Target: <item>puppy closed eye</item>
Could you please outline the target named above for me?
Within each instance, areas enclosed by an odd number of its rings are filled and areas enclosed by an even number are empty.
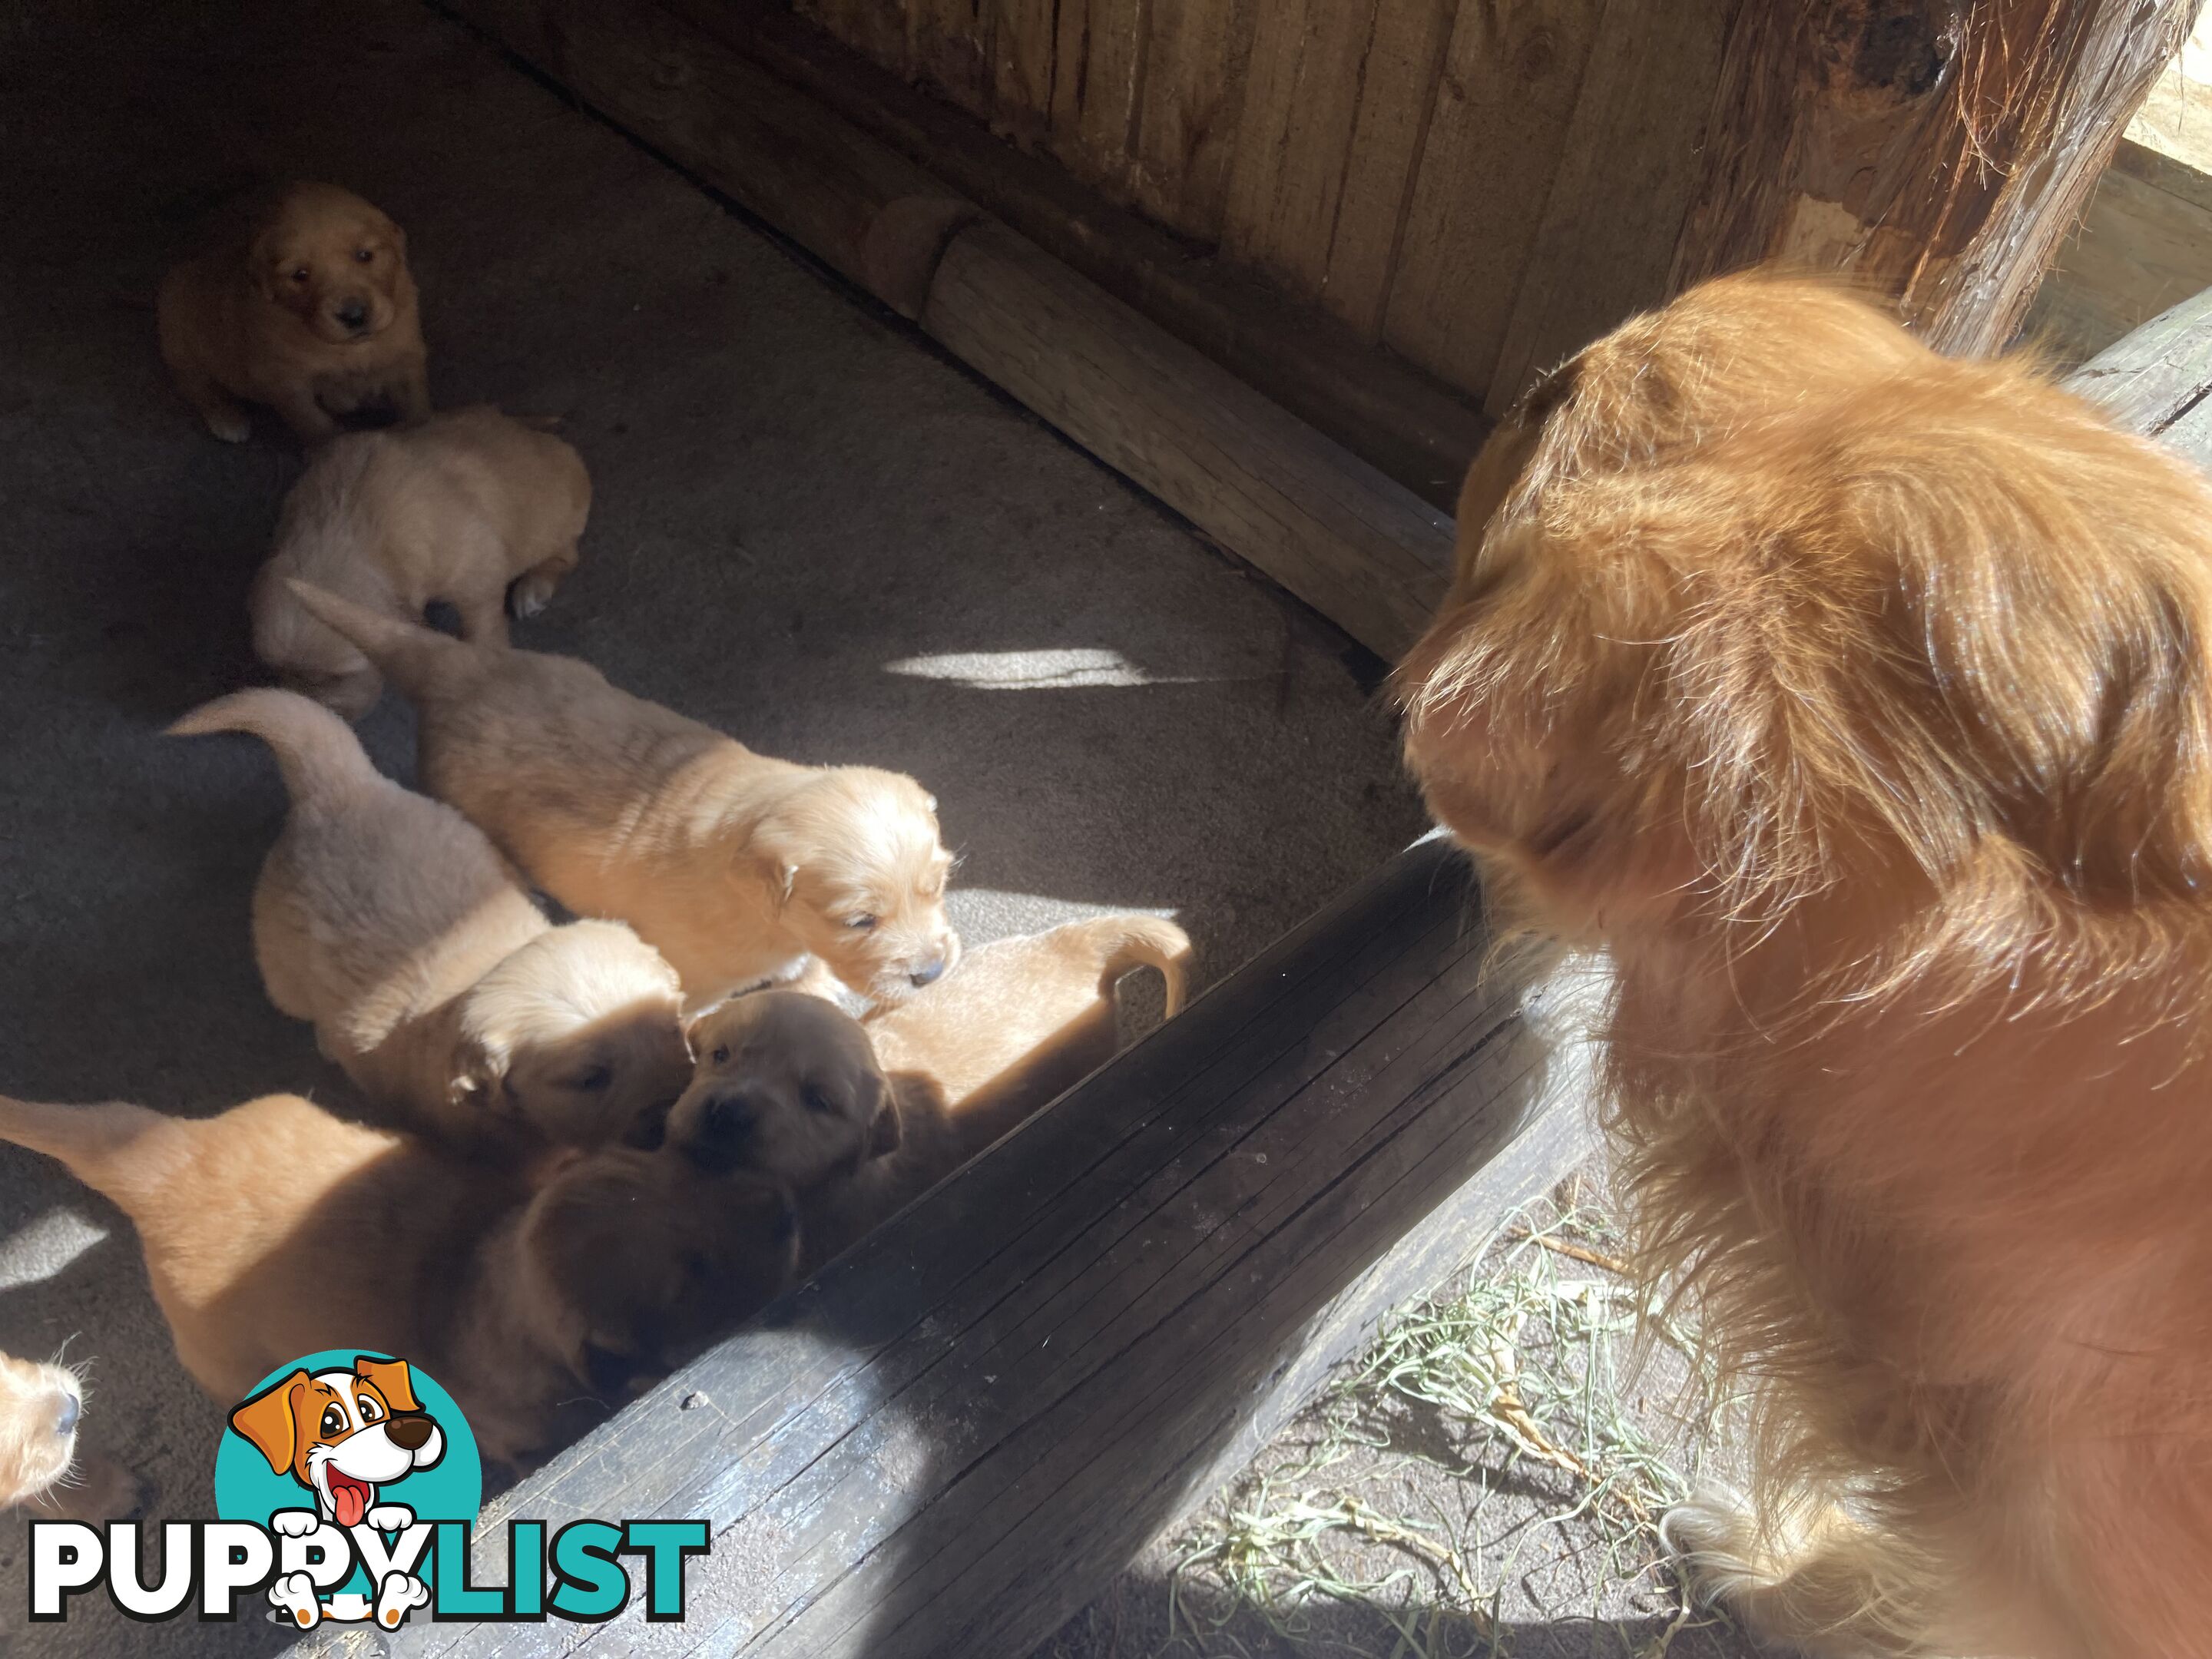
[[[878,926],[878,918],[872,915],[862,915],[847,919],[846,924],[848,928],[860,931],[872,931]]]
[[[801,1089],[801,1102],[811,1113],[825,1115],[832,1114],[836,1110],[835,1103],[823,1091],[816,1085],[809,1084]]]
[[[711,1063],[719,1066],[726,1064],[730,1060],[731,1051],[727,1045],[719,1045],[712,1052],[710,1058]]]
[[[570,1082],[569,1088],[579,1092],[601,1092],[611,1084],[613,1075],[611,1068],[604,1065],[595,1065],[577,1074]]]

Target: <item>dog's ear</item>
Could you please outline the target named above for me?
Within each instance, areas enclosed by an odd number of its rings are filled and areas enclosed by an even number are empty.
[[[299,1370],[234,1408],[229,1417],[230,1426],[264,1455],[274,1474],[284,1474],[291,1472],[295,1447],[298,1401],[312,1382],[305,1370]]]
[[[422,1409],[412,1390],[410,1365],[405,1360],[384,1360],[366,1355],[356,1356],[354,1367],[356,1375],[374,1384],[396,1413],[419,1413]]]
[[[511,1058],[506,1042],[487,1033],[471,1032],[465,1035],[455,1051],[453,1074],[449,1085],[449,1100],[453,1105],[492,1113],[501,1113],[512,1099],[506,1083]]]
[[[875,1110],[870,1122],[866,1154],[869,1159],[880,1158],[896,1152],[901,1144],[902,1130],[902,1118],[897,1102],[891,1090],[880,1077],[872,1076],[870,1085],[877,1097]]]

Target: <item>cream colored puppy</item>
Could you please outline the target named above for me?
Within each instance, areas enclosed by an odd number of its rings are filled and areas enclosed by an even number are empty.
[[[671,968],[621,923],[586,921],[556,928],[546,920],[483,835],[450,808],[401,787],[376,772],[343,720],[292,692],[260,688],[222,697],[179,720],[174,734],[249,731],[274,750],[293,803],[284,828],[263,866],[252,902],[256,954],[270,1000],[282,1011],[314,1024],[319,1048],[374,1097],[409,1109],[421,1123],[457,1143],[547,1140],[585,1145],[617,1136],[685,1085],[690,1064],[680,1023],[680,988]]]
[[[937,1085],[969,1152],[979,1152],[1111,1059],[1120,1044],[1118,987],[1126,974],[1149,966],[1164,981],[1164,1014],[1172,1018],[1184,1001],[1192,951],[1188,934],[1172,922],[1138,913],[1076,920],[1040,933],[998,940],[968,951],[957,972],[906,1003],[870,1016],[866,1023],[876,1054],[891,1077],[919,1073]]]
[[[306,441],[330,436],[343,423],[379,424],[422,418],[429,413],[425,350],[404,234],[392,220],[359,197],[328,184],[304,183],[236,202],[216,216],[204,251],[171,269],[158,291],[160,350],[181,393],[220,440],[241,442],[251,434],[246,403],[270,405]]]
[[[484,830],[539,887],[578,914],[621,918],[672,963],[695,1006],[731,990],[796,975],[813,956],[854,990],[880,1003],[897,1002],[933,981],[957,961],[959,945],[943,905],[951,860],[939,842],[933,799],[910,776],[862,767],[808,767],[761,756],[706,726],[614,688],[590,665],[569,657],[474,647],[301,584],[295,589],[308,609],[352,641],[416,705],[420,717],[420,769],[427,787]]]
[[[566,1152],[532,1178],[459,1160],[411,1137],[347,1122],[299,1097],[275,1095],[203,1120],[171,1117],[132,1104],[45,1105],[0,1097],[0,1138],[55,1157],[131,1218],[182,1367],[221,1405],[239,1401],[269,1372],[305,1353],[340,1347],[380,1351],[421,1364],[454,1395],[486,1455],[515,1462],[565,1443],[631,1380],[672,1368],[755,1312],[791,1282],[798,1240],[789,1194],[757,1178],[709,1175],[680,1155],[619,1147]]]
[[[769,990],[737,998],[695,1021],[693,1034],[700,1055],[694,1079],[669,1116],[667,1144],[707,1171],[742,1170],[782,1182],[796,1191],[799,1206],[803,1271],[809,1273],[957,1168],[966,1154],[936,1084],[917,1074],[891,1079],[879,1066],[865,1028],[830,1001],[795,990]]]
[[[453,605],[467,638],[503,645],[510,586],[515,615],[527,617],[544,609],[562,579],[574,568],[592,497],[588,473],[571,445],[481,404],[396,430],[343,434],[319,447],[286,499],[272,554],[256,577],[250,601],[255,653],[289,684],[352,719],[368,712],[381,691],[381,678],[359,651],[310,615],[286,586],[287,578],[302,579],[392,616],[417,622],[433,600]]]

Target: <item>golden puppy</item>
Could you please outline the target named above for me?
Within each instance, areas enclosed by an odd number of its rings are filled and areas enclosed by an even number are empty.
[[[1037,934],[998,940],[967,952],[957,970],[922,994],[868,1018],[866,1029],[884,1068],[894,1077],[915,1073],[936,1084],[969,1153],[981,1151],[1109,1060],[1119,1047],[1117,986],[1125,975],[1143,966],[1158,969],[1165,983],[1164,1012],[1171,1018],[1183,1005],[1190,959],[1189,938],[1174,923],[1144,915],[1117,915],[1077,920]]]
[[[161,355],[181,393],[219,439],[238,443],[251,434],[246,403],[269,405],[305,441],[327,437],[346,424],[374,425],[421,418],[429,414],[425,351],[403,231],[384,214],[351,193],[327,184],[299,184],[234,204],[218,216],[204,251],[171,269],[158,291],[157,314]]]
[[[797,990],[769,990],[741,996],[695,1020],[692,1036],[700,1054],[695,1079],[667,1119],[667,1144],[707,1171],[744,1170],[781,1182],[796,1192],[799,1208],[803,1272],[809,1273],[958,1167],[966,1153],[939,1088],[924,1076],[886,1077],[862,1025],[829,1001]]]
[[[708,726],[611,687],[597,671],[574,658],[471,646],[300,584],[295,590],[309,610],[352,641],[418,707],[421,770],[427,788],[482,827],[539,887],[574,912],[626,921],[675,968],[695,1006],[732,989],[797,975],[812,955],[857,993],[893,1003],[935,980],[957,960],[959,942],[945,914],[944,889],[952,860],[939,842],[933,799],[911,777],[868,768],[802,766],[759,755]]]
[[[418,622],[434,599],[453,605],[467,638],[504,645],[510,586],[514,614],[526,617],[542,611],[563,577],[574,568],[592,497],[588,473],[571,445],[479,404],[398,430],[344,434],[318,448],[286,499],[272,554],[255,579],[250,601],[255,653],[290,686],[355,719],[368,712],[381,692],[381,678],[356,648],[309,615],[285,583],[297,577],[396,617]]]
[[[744,1176],[709,1176],[681,1155],[619,1147],[566,1152],[532,1179],[455,1160],[411,1138],[343,1121],[298,1097],[277,1095],[203,1120],[171,1117],[130,1104],[46,1105],[0,1098],[0,1137],[56,1158],[130,1215],[181,1364],[219,1404],[238,1401],[269,1372],[301,1354],[339,1346],[384,1352],[418,1364],[453,1393],[487,1456],[519,1462],[570,1438],[595,1406],[589,1395],[672,1367],[764,1305],[790,1283],[798,1243],[790,1197],[773,1184]]]
[[[1435,809],[1534,930],[1610,951],[1619,987],[1604,1025],[1612,1127],[1645,1271],[1702,1304],[1710,1337],[1753,1392],[1749,1507],[1705,1500],[1668,1517],[1690,1567],[1759,1634],[1830,1653],[1976,1653],[2142,1659],[2202,1650],[2212,1613],[2212,491],[2191,469],[2016,364],[1943,361],[1847,297],[1800,282],[1747,276],[1710,284],[1589,348],[1546,390],[1547,416],[1508,423],[1488,459],[1487,520],[1462,521],[1460,579],[1400,674],[1408,756]]]
[[[293,803],[284,829],[264,864],[252,901],[256,954],[270,1000],[282,1011],[314,1024],[319,1049],[374,1098],[401,1107],[455,1144],[591,1143],[617,1137],[685,1086],[690,1070],[674,971],[623,924],[604,921],[550,924],[483,836],[453,809],[401,787],[374,770],[348,725],[327,710],[289,691],[258,688],[217,699],[176,722],[173,734],[248,731],[274,750]]]
[[[64,1480],[75,1461],[78,1425],[82,1414],[82,1391],[76,1374],[58,1365],[27,1360],[0,1352],[0,1510],[40,1501]]]

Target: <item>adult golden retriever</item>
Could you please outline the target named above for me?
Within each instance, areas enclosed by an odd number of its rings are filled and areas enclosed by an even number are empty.
[[[1605,1025],[1611,1123],[1644,1271],[1701,1301],[1710,1336],[1753,1392],[1748,1504],[1701,1499],[1669,1516],[1668,1534],[1694,1572],[1759,1634],[1820,1651],[2174,1656],[2212,1647],[2212,1071],[2205,1049],[2212,985],[2212,492],[2194,471],[2018,363],[1941,360],[1860,300],[1807,281],[1754,275],[1710,283],[1589,347],[1508,421],[1468,479],[1457,576],[1439,617],[1400,671],[1408,756],[1438,817],[1482,860],[1500,898],[1532,930],[1610,952],[1619,983]]]

